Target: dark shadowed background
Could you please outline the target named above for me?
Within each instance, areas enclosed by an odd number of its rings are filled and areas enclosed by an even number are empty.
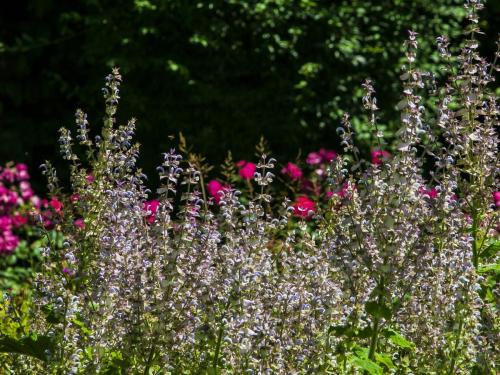
[[[1,4],[0,21],[0,163],[12,160],[28,163],[32,170],[46,159],[51,159],[64,172],[62,161],[58,155],[57,130],[60,126],[72,127],[75,109],[81,108],[88,113],[91,127],[96,131],[100,125],[104,107],[100,88],[111,67],[118,65],[124,78],[119,116],[121,122],[133,116],[138,118],[138,140],[142,145],[141,164],[154,181],[154,169],[161,159],[161,153],[175,144],[168,137],[182,131],[194,151],[204,154],[211,163],[220,163],[230,149],[236,159],[251,159],[261,134],[267,139],[276,158],[281,162],[319,147],[339,148],[335,132],[343,110],[351,112],[361,148],[368,153],[370,144],[364,116],[360,109],[360,84],[366,76],[374,80],[381,109],[380,120],[389,137],[399,119],[394,107],[399,95],[399,71],[404,55],[402,45],[410,28],[420,34],[419,66],[439,72],[438,57],[434,43],[435,37],[445,33],[454,41],[461,35],[465,15],[461,0],[342,0],[334,1],[294,0],[225,0],[203,1],[169,0],[85,0],[77,1],[28,0]],[[500,2],[488,1],[480,25],[485,32],[483,54],[492,59],[496,48],[495,43],[500,21]]]

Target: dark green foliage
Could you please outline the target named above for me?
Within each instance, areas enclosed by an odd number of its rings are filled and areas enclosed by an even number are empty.
[[[320,146],[336,147],[335,129],[343,109],[353,112],[353,124],[367,146],[369,142],[359,110],[360,84],[365,77],[374,79],[382,114],[381,124],[392,130],[397,118],[390,103],[396,102],[401,49],[410,27],[422,35],[419,61],[428,68],[435,60],[434,46],[427,42],[442,34],[448,34],[452,39],[460,34],[463,15],[462,0],[445,0],[391,1],[367,0],[326,2],[310,0],[224,0],[204,1],[164,0],[133,0],[121,1],[85,0],[74,2],[51,0],[30,0],[10,3],[0,14],[0,118],[1,132],[0,162],[12,159],[28,161],[33,166],[45,159],[57,160],[52,141],[57,129],[72,122],[68,108],[79,107],[84,97],[91,125],[98,127],[101,98],[94,95],[109,67],[118,66],[126,77],[122,113],[124,120],[132,113],[139,118],[139,140],[143,142],[142,163],[151,176],[161,153],[170,147],[169,135],[182,131],[195,151],[202,153],[213,163],[221,162],[229,148],[237,159],[251,157],[254,144],[264,135],[280,161],[293,157],[299,148],[307,151]],[[494,39],[500,7],[491,0],[482,27]],[[492,42],[488,47],[492,52],[495,47]]]
[[[50,354],[54,352],[54,342],[47,336],[40,336],[33,334],[34,335],[24,337],[18,340],[7,336],[0,336],[0,353],[13,353],[26,355],[37,358],[43,361],[47,361]]]

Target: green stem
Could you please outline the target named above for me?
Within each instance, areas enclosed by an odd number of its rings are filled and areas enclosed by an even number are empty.
[[[455,345],[452,356],[452,360],[450,365],[450,369],[448,373],[448,375],[453,375],[455,371],[456,360],[458,348],[460,341],[461,334],[463,327],[463,320],[461,317],[457,334],[455,341]]]
[[[156,345],[156,340],[152,345],[150,351],[147,362],[145,368],[143,375],[148,375],[150,367],[151,367],[152,359],[153,361]]]
[[[373,329],[370,345],[368,359],[370,360],[374,360],[378,342],[379,329],[380,319],[379,317],[375,317],[373,326],[372,331]],[[380,284],[379,282],[380,289],[380,293],[378,297],[378,304],[381,305],[383,304],[383,296],[385,281],[383,275],[380,279]],[[386,264],[386,259],[384,259],[384,264]]]
[[[219,329],[218,333],[217,340],[214,357],[213,362],[214,375],[215,374],[217,374],[218,361],[219,359],[221,345],[223,333],[224,331],[224,324],[222,323]]]
[[[473,259],[473,264],[476,269],[478,268],[478,256],[477,241],[478,221],[478,216],[477,211],[474,207],[472,217],[472,234],[473,240],[472,245]]]
[[[379,325],[379,318],[375,318],[375,319],[373,327],[373,331],[370,344],[368,359],[373,360],[375,356],[376,349],[378,341]]]

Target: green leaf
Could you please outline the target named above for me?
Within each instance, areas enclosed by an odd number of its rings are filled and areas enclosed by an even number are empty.
[[[383,373],[383,369],[376,363],[368,359],[366,359],[360,358],[356,356],[352,356],[350,359],[350,363],[354,365],[354,366],[367,372],[370,374],[373,374],[378,375]]]
[[[385,336],[388,337],[389,341],[394,345],[404,349],[412,349],[412,351],[415,347],[415,344],[412,342],[403,337],[401,334],[396,331],[392,329],[386,329],[384,332]]]
[[[480,265],[478,268],[477,272],[481,274],[484,273],[490,272],[492,271],[496,273],[500,273],[500,263],[491,263],[493,264]]]
[[[374,317],[379,318],[383,318],[387,320],[389,320],[391,316],[391,310],[386,306],[373,301],[371,302],[366,303],[365,308],[367,313]]]
[[[85,324],[85,323],[75,318],[75,319],[72,320],[72,322],[74,325],[79,327],[84,334],[90,335],[92,332]]]
[[[375,353],[375,358],[377,362],[382,364],[384,365],[389,369],[391,369],[395,368],[394,363],[393,365],[392,359],[390,355],[385,353]]]
[[[356,335],[354,330],[349,326],[337,325],[339,326],[331,326],[329,329],[329,333],[333,333],[334,336],[339,337],[345,336],[348,337],[353,337]]]
[[[42,336],[32,335],[24,337],[19,340],[6,336],[0,337],[0,352],[9,353],[16,353],[30,356],[46,362],[48,360],[47,353],[54,353],[54,344],[51,338],[47,336]]]
[[[500,251],[500,241],[498,240],[496,240],[488,246],[481,252],[480,257],[481,258],[483,259],[493,257]]]

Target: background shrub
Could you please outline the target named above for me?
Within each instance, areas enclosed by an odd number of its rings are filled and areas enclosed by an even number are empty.
[[[421,34],[422,40],[418,63],[427,70],[438,71],[437,55],[433,41],[437,35],[446,34],[453,40],[461,31],[464,14],[461,0],[378,1],[370,0],[323,2],[311,0],[262,0],[249,2],[245,0],[187,1],[179,0],[138,0],[116,1],[86,0],[77,2],[28,0],[9,4],[0,14],[0,113],[1,135],[0,162],[11,160],[27,161],[33,169],[44,159],[56,159],[52,140],[59,126],[71,124],[72,118],[67,109],[85,106],[93,123],[99,121],[102,107],[99,98],[95,96],[103,76],[114,66],[120,66],[127,79],[127,96],[123,102],[123,120],[133,114],[139,118],[138,139],[144,145],[141,163],[150,176],[154,176],[154,168],[169,143],[168,135],[182,131],[197,151],[207,156],[212,163],[219,163],[230,148],[236,157],[249,159],[260,136],[266,136],[277,160],[290,159],[302,148],[304,153],[323,147],[338,149],[336,130],[342,110],[349,110],[360,141],[365,146],[369,141],[365,118],[358,109],[361,96],[359,85],[367,76],[374,80],[378,92],[382,127],[392,130],[397,119],[393,105],[398,95],[398,76],[401,62],[401,46],[409,28]],[[493,56],[495,35],[499,22],[499,3],[491,0],[480,27],[493,38],[486,43],[486,56]]]

